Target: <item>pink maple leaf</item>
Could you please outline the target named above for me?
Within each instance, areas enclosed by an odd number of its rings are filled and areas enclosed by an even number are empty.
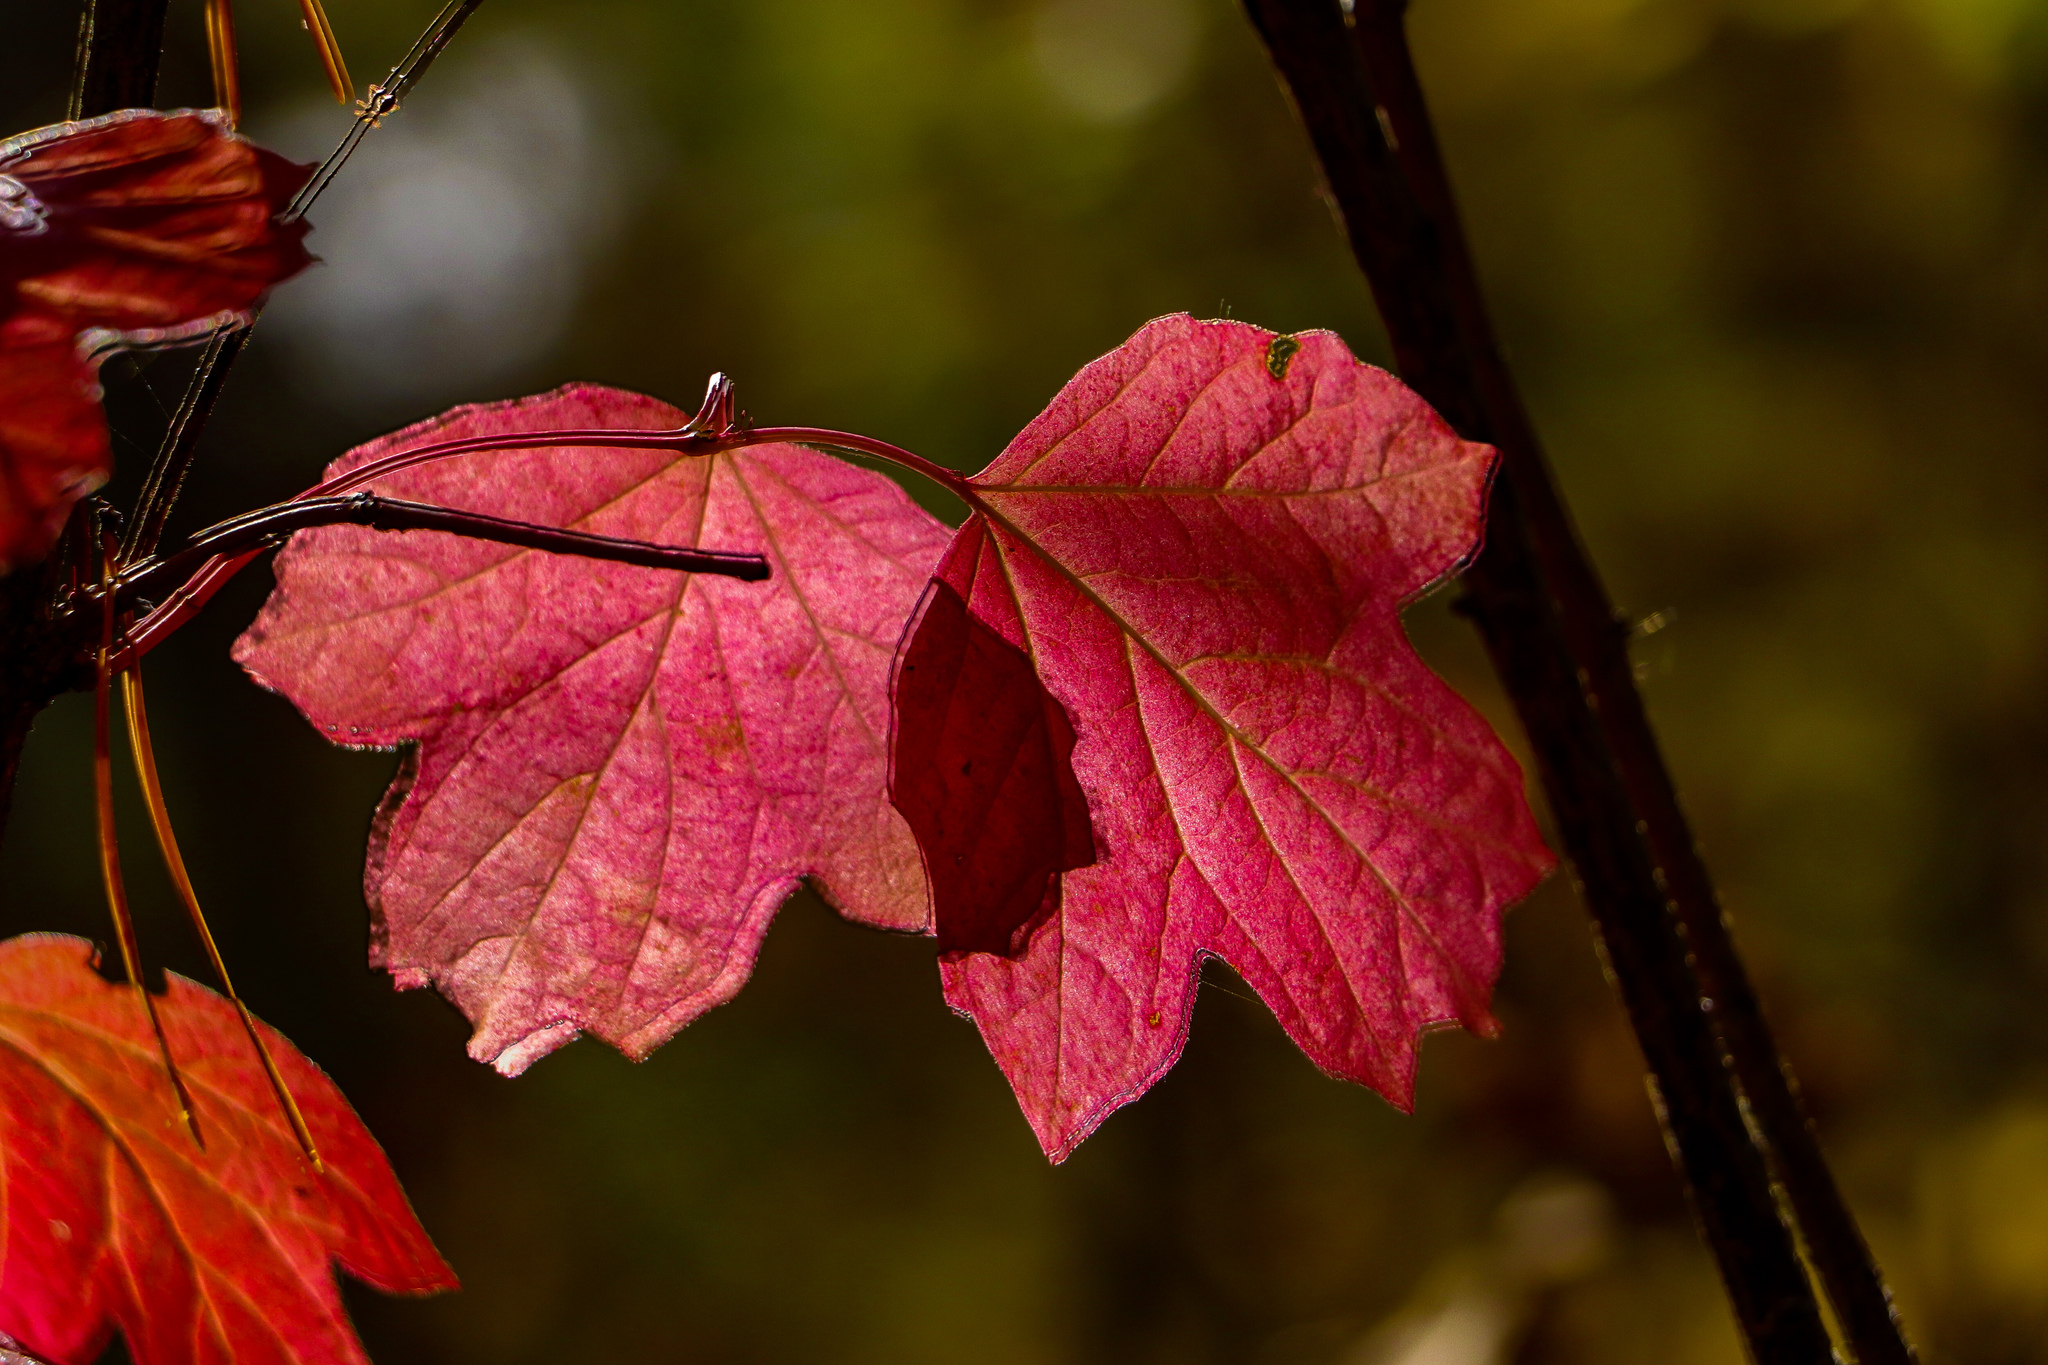
[[[961,487],[975,512],[948,548],[904,651],[896,695],[896,798],[917,833],[932,880],[947,1000],[976,1021],[1047,1152],[1057,1160],[1173,1064],[1186,1038],[1202,958],[1219,957],[1241,974],[1316,1064],[1409,1105],[1418,1033],[1443,1021],[1490,1033],[1489,997],[1500,963],[1499,915],[1554,865],[1526,805],[1520,769],[1482,720],[1412,652],[1399,609],[1477,550],[1494,452],[1463,440],[1393,376],[1359,362],[1328,332],[1281,337],[1244,324],[1161,318],[1080,373],[994,463]],[[1077,834],[1071,779],[1085,798],[1093,839]],[[1044,688],[1020,686],[1017,659],[1029,657]]]
[[[340,526],[298,534],[277,561],[278,589],[236,649],[236,658],[334,739],[354,745],[418,744],[376,821],[365,884],[375,919],[373,955],[407,988],[434,983],[476,1023],[470,1054],[510,1075],[585,1030],[639,1058],[742,986],[771,916],[803,877],[856,922],[920,931],[929,917],[913,839],[885,796],[889,660],[946,533],[890,480],[793,445],[769,445],[709,456],[588,446],[499,451],[407,469],[372,484],[381,493],[510,518],[642,540],[763,553],[773,572],[762,584],[604,564],[418,531],[395,536]],[[539,398],[463,408],[356,449],[330,467],[330,478],[390,453],[445,440],[570,428],[678,429],[687,415],[648,397],[575,384]]]

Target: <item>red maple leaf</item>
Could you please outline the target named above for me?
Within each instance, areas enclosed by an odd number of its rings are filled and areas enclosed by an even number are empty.
[[[417,742],[416,768],[395,785],[377,822],[366,876],[378,957],[404,987],[436,983],[477,1025],[470,1052],[510,1075],[585,1030],[641,1057],[744,984],[770,917],[805,876],[852,920],[902,930],[923,929],[928,911],[913,839],[886,797],[889,659],[947,533],[888,479],[793,445],[771,445],[711,456],[585,446],[499,451],[412,468],[373,483],[382,494],[638,540],[764,553],[773,577],[758,583],[622,567],[418,531],[392,536],[350,527],[300,533],[277,561],[279,588],[235,651],[255,679],[287,696],[332,739],[365,746]],[[330,467],[330,478],[384,455],[440,441],[572,428],[678,429],[687,415],[655,400],[585,384],[535,398],[461,409],[354,450]]]
[[[32,934],[0,942],[0,1335],[53,1365],[88,1365],[118,1326],[137,1365],[361,1365],[366,1359],[347,1318],[329,1262],[387,1292],[422,1294],[455,1288],[456,1281],[419,1226],[383,1154],[329,1078],[266,1026],[266,1043],[324,1159],[321,1171],[309,1164],[228,1001],[174,974],[157,1008],[191,1096],[205,1148],[192,1144],[148,1023],[132,989],[107,982],[92,969],[92,946],[68,935]]]
[[[0,574],[47,554],[75,501],[105,482],[111,468],[110,446],[96,378],[100,363],[115,349],[176,343],[240,322],[268,288],[309,264],[303,223],[280,224],[276,217],[309,172],[234,135],[216,112],[161,113],[138,109],[28,132],[0,143]]]
[[[1395,377],[1356,361],[1332,333],[1280,337],[1245,324],[1162,318],[1080,373],[998,459],[961,489],[975,511],[948,549],[905,650],[896,693],[896,800],[916,831],[933,884],[947,1000],[975,1019],[1048,1153],[1057,1159],[1172,1065],[1185,1040],[1202,958],[1220,957],[1243,976],[1317,1065],[1408,1104],[1418,1032],[1443,1020],[1490,1032],[1488,998],[1500,963],[1499,916],[1553,865],[1524,800],[1521,771],[1485,723],[1416,657],[1400,627],[1399,608],[1477,549],[1494,452],[1462,440]],[[949,686],[939,665],[960,657],[984,661]],[[1085,801],[1093,838],[1081,838],[1074,782]]]

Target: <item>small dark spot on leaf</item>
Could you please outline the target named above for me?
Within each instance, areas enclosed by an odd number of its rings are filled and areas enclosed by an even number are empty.
[[[1270,375],[1276,380],[1283,380],[1292,358],[1300,349],[1300,342],[1291,336],[1281,335],[1273,338],[1266,348],[1265,365]]]
[[[1147,1023],[1151,1027],[1156,1028],[1161,1025],[1161,1016],[1158,1012],[1154,1012],[1148,1015]]]

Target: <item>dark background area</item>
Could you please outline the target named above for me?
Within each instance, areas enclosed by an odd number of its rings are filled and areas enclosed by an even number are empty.
[[[1691,812],[1836,1164],[1930,1360],[2022,1365],[2048,1350],[2048,381],[2048,5],[2038,0],[1416,0],[1417,51],[1509,349],[1586,536],[1625,609],[1669,623],[1639,643],[1640,672]],[[406,1362],[1336,1363],[1736,1362],[1740,1351],[1651,1120],[1635,1053],[1563,877],[1511,914],[1500,1041],[1433,1036],[1413,1117],[1312,1070],[1229,972],[1212,967],[1184,1062],[1058,1169],[1048,1167],[971,1028],[942,1007],[928,944],[855,930],[802,896],[777,920],[749,989],[637,1067],[585,1040],[509,1082],[466,1060],[458,1015],[367,970],[359,866],[370,811],[397,758],[332,749],[226,656],[269,584],[253,569],[148,664],[155,744],[188,862],[250,1003],[336,1077],[388,1151],[465,1292],[420,1303],[349,1291],[373,1358]],[[283,288],[226,391],[173,534],[297,491],[349,445],[452,404],[597,379],[693,406],[709,371],[729,371],[757,420],[859,429],[965,469],[983,465],[1077,367],[1164,311],[1338,330],[1367,359],[1386,349],[1287,105],[1245,23],[1225,0],[491,1],[311,216],[322,267]],[[37,723],[0,864],[0,931],[108,932],[91,853],[89,700],[67,697]],[[251,135],[312,160],[345,129],[286,0],[243,0],[244,82]],[[76,30],[71,3],[10,6],[0,64],[8,131],[60,119]],[[189,356],[116,360],[106,374],[125,502],[181,388]],[[332,18],[360,87],[379,77],[433,13],[430,0],[336,0]],[[149,847],[140,803],[123,798],[129,874],[151,959],[206,977]],[[1417,643],[1519,743],[1475,642],[1439,592],[1410,613]],[[175,0],[160,104],[208,103],[198,2]]]

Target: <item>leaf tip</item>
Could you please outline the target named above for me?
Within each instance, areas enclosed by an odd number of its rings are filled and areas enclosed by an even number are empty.
[[[543,1057],[578,1038],[583,1030],[571,1020],[557,1020],[529,1032],[507,1046],[497,1048],[488,1027],[480,1028],[468,1047],[471,1057],[490,1066],[506,1079],[516,1078]]]

